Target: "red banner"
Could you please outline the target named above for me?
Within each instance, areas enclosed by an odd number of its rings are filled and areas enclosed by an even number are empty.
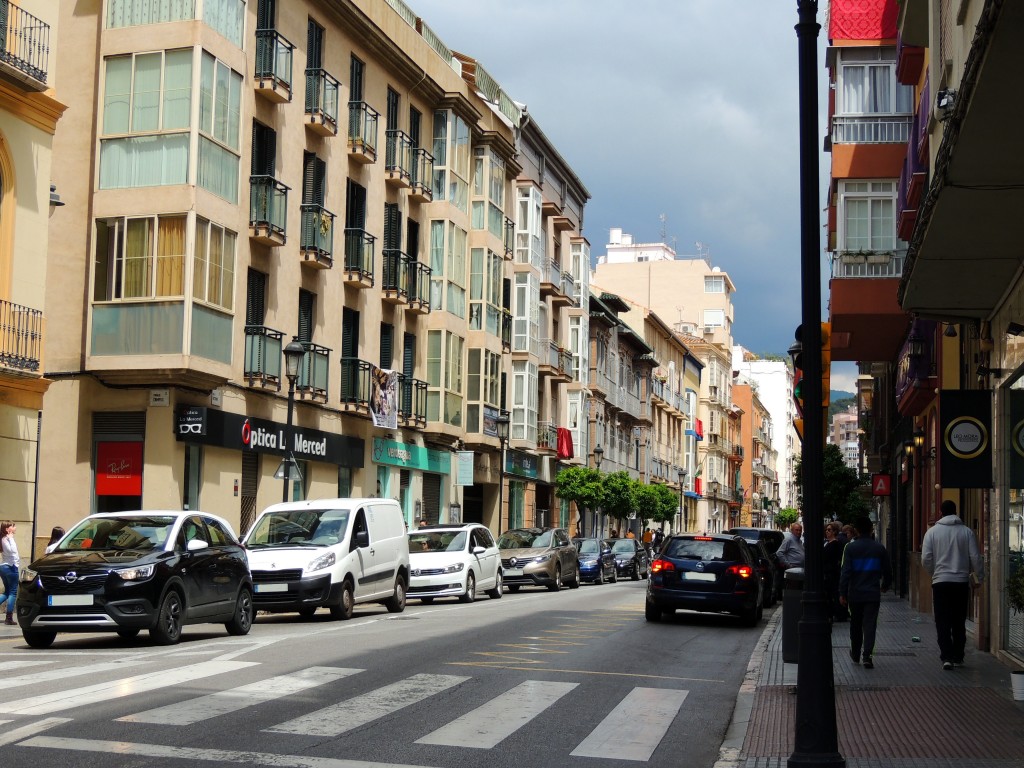
[[[143,442],[101,442],[97,444],[96,483],[96,495],[101,496],[142,496],[143,450]]]
[[[872,40],[895,39],[897,34],[897,22],[899,9],[897,0],[831,0],[829,8],[829,40]]]

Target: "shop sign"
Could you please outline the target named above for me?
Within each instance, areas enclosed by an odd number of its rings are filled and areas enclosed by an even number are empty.
[[[355,468],[363,467],[364,440],[293,425],[290,435],[287,425],[267,420],[207,408],[203,406],[187,406],[177,410],[176,438],[180,441],[283,456],[290,452],[298,460],[320,461]]]
[[[95,477],[96,491],[97,496],[142,496],[143,455],[143,443],[139,441],[122,441],[118,442],[97,442],[97,453]]]
[[[538,478],[538,464],[536,456],[516,449],[508,449],[506,453],[505,473],[515,475],[534,479]]]
[[[991,392],[987,390],[940,390],[941,468],[940,484],[945,488],[992,488]]]
[[[459,486],[472,486],[474,483],[474,462],[475,452],[471,451],[459,451],[456,455],[456,479],[455,484]]]
[[[374,437],[372,459],[375,464],[383,464],[441,474],[451,474],[451,456],[450,452],[417,445]]]
[[[491,437],[498,437],[497,426],[497,420],[500,414],[500,410],[492,406],[484,405],[483,410],[483,435]]]

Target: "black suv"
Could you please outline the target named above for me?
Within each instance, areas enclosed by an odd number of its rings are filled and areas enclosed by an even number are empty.
[[[116,631],[121,637],[132,638],[145,628],[157,644],[178,643],[184,623],[224,623],[229,635],[247,635],[253,619],[252,583],[246,555],[227,521],[202,512],[142,511],[96,514],[84,519],[68,532],[52,552],[35,561],[22,572],[17,599],[17,616],[25,640],[33,649],[50,647],[58,632]]]
[[[755,557],[747,543],[738,536],[722,534],[703,535],[695,534],[679,534],[667,538],[652,566],[646,595],[645,616],[648,621],[660,621],[664,613],[670,613],[677,609],[737,614],[747,626],[755,626],[762,617],[762,584]]]

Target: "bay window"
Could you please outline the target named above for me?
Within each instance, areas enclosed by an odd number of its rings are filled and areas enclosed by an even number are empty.
[[[502,260],[500,256],[489,249],[475,248],[471,252],[470,285],[470,303],[469,324],[470,330],[482,330],[486,328],[487,332],[496,336],[500,336],[500,330],[502,291]]]
[[[500,406],[500,380],[502,367],[500,355],[485,349],[471,348],[467,352],[466,421],[466,431],[472,433],[480,433],[483,429],[483,418],[484,406],[490,406],[496,409]]]
[[[460,318],[466,318],[466,266],[467,232],[450,221],[439,220],[431,220],[430,241],[431,290],[431,309],[444,309]]]
[[[896,183],[892,181],[860,181],[842,180],[839,184],[840,221],[839,250],[849,252],[890,252],[894,250],[896,238],[895,206],[896,202]]]
[[[93,299],[97,301],[116,301],[128,299],[184,298],[184,265],[187,217],[182,214],[131,218],[115,218],[97,222],[96,266],[94,276]]]
[[[235,253],[237,234],[211,222],[197,218],[194,259],[193,298],[229,311],[233,310],[233,296]]]
[[[528,441],[535,444],[537,440],[538,400],[538,368],[536,364],[528,361],[513,361],[512,382],[512,408],[510,432],[511,439]]]
[[[463,359],[464,339],[448,331],[432,330],[427,333],[427,420],[458,426],[462,426],[463,376]]]
[[[203,52],[200,71],[199,158],[197,182],[200,186],[230,202],[237,203],[240,159],[239,152],[239,135],[242,76],[207,52]]]

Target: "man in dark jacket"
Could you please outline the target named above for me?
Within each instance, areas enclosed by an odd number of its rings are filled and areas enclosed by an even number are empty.
[[[889,589],[892,581],[890,559],[886,548],[874,539],[872,522],[866,517],[861,517],[854,523],[858,536],[845,547],[839,587],[841,604],[848,606],[850,611],[850,634],[851,644],[850,657],[856,664],[862,660],[865,668],[873,669],[873,653],[881,594]]]

